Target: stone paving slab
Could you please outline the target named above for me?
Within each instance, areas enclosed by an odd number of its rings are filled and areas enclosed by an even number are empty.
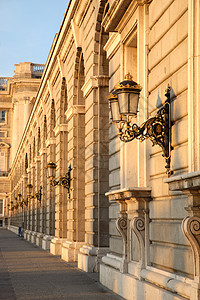
[[[48,299],[52,300],[61,299],[69,299],[67,300],[81,299],[85,300],[87,299],[94,300],[99,299],[112,300],[123,299],[101,285],[98,281],[98,274],[89,274],[77,269],[75,263],[68,263],[19,237],[13,233],[2,228],[0,231],[0,300],[15,300]]]

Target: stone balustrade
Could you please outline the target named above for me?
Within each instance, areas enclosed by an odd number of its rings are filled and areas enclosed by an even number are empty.
[[[8,78],[6,77],[0,77],[0,91],[5,91],[7,88],[7,84]]]
[[[6,171],[0,171],[0,177],[3,177],[1,176],[6,177],[8,176],[8,172]]]
[[[43,71],[45,67],[45,65],[43,64],[31,64],[31,73],[34,74],[41,74]]]

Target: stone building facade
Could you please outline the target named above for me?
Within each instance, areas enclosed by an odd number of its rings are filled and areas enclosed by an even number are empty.
[[[199,290],[199,229],[200,225],[199,212],[200,169],[199,150],[199,61],[200,47],[199,43],[200,15],[200,6],[198,0],[136,0],[80,1],[72,0],[67,7],[59,32],[55,37],[41,79],[32,78],[27,79],[25,71],[20,83],[29,80],[28,87],[17,95],[5,91],[0,91],[0,100],[10,115],[10,140],[6,141],[2,140],[2,147],[9,149],[10,170],[8,176],[0,178],[0,186],[6,205],[5,214],[8,220],[10,230],[17,232],[19,227],[23,228],[25,238],[67,261],[78,261],[78,267],[88,272],[100,271],[100,282],[127,299],[188,299],[195,300],[200,299]],[[117,127],[112,122],[107,98],[116,88],[117,83],[122,81],[128,72],[142,88],[137,116],[134,122],[140,124],[155,115],[165,102],[165,88],[170,87],[171,117],[172,122],[171,143],[171,167],[173,174],[168,178],[165,168],[165,159],[162,155],[162,150],[159,146],[152,147],[151,141],[147,140],[142,143],[136,139],[128,143],[120,141]],[[56,164],[56,181],[63,177],[71,165],[70,195],[63,186],[54,181],[54,186],[50,184],[46,168],[49,162]],[[25,103],[21,106],[18,97],[22,95],[33,103],[32,111]],[[16,74],[11,81],[17,80],[18,70],[29,63],[16,65]],[[20,116],[21,109],[25,112],[23,122]],[[28,194],[27,185],[32,187]]]
[[[10,188],[10,183],[8,176],[19,145],[20,140],[27,123],[35,98],[39,85],[44,65],[29,63],[21,63],[15,66],[15,75],[11,78],[0,78],[0,153],[0,203],[2,203],[0,214],[0,221],[2,218],[2,225],[8,225],[9,211],[10,202],[9,198]]]

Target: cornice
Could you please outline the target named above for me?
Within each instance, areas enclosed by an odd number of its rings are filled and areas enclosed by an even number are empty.
[[[121,35],[118,33],[116,32],[112,32],[107,42],[104,47],[104,51],[105,50],[107,54],[107,58],[110,59],[115,53],[118,49],[120,45],[121,39]]]
[[[105,194],[109,199],[109,201],[123,201],[131,199],[139,199],[147,201],[150,201],[151,199],[151,188],[145,187],[131,187],[129,188],[125,188],[112,191],[109,192]]]
[[[35,162],[36,163],[41,161],[41,160],[40,156],[36,156],[34,160]]]
[[[30,165],[30,167],[31,169],[36,167],[36,163],[34,162],[33,161]]]
[[[61,124],[57,125],[54,129],[55,135],[56,136],[61,132],[67,132],[68,130],[68,125],[66,124]]]
[[[45,141],[46,147],[49,147],[51,145],[55,145],[56,143],[56,139],[54,138],[50,138]]]
[[[84,114],[85,112],[85,106],[83,105],[77,105],[69,107],[65,113],[67,121],[68,121],[75,115],[80,114]]]
[[[47,149],[45,148],[41,148],[39,151],[40,156],[42,156],[42,155],[47,153]]]
[[[113,1],[113,3],[102,22],[102,26],[104,27],[106,32],[112,32],[117,31],[116,27],[117,27],[120,21],[128,10],[127,9],[131,3],[135,8],[135,9],[139,6],[147,4],[150,4],[152,0],[133,0],[135,1],[129,0],[116,0],[118,1]]]
[[[84,97],[87,97],[94,88],[105,87],[105,86],[109,86],[109,78],[111,77],[102,75],[100,76],[92,76],[87,79],[81,90],[83,91]]]

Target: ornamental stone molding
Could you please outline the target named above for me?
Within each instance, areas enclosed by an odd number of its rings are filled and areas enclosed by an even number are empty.
[[[199,281],[200,271],[200,217],[196,216],[190,217],[189,216],[185,218],[182,223],[182,229],[184,234],[188,240],[192,248],[194,263],[194,278],[198,281]]]
[[[10,145],[4,142],[1,142],[0,144],[0,148],[3,149],[7,149],[7,151],[10,147]]]
[[[139,243],[140,255],[140,261],[141,267],[145,268],[145,218],[143,217],[136,217],[132,220],[131,225],[132,229],[134,232],[137,238]]]
[[[82,90],[85,98],[86,97],[91,93],[91,91],[95,88],[104,87],[108,87],[109,85],[109,78],[111,77],[102,75],[100,76],[92,76],[87,79],[82,88]]]
[[[61,124],[57,125],[54,129],[55,135],[56,136],[61,132],[68,132],[68,124]]]
[[[116,223],[116,227],[122,238],[123,244],[122,261],[120,268],[120,271],[123,273],[127,273],[128,269],[127,252],[127,222],[128,222],[127,218],[127,214],[121,211],[120,212],[121,217],[117,219]]]
[[[83,105],[75,105],[70,107],[69,107],[65,113],[67,121],[68,121],[75,115],[80,114],[84,114],[85,112],[85,106]]]
[[[193,254],[194,268],[194,280],[200,284],[200,171],[196,171],[198,172],[194,172],[172,177],[164,180],[164,182],[169,184],[169,190],[173,192],[174,191],[179,191],[187,195],[188,199],[187,200],[187,205],[185,208],[188,214],[188,216],[182,220],[182,229],[185,236],[189,242],[191,246]]]
[[[139,243],[140,253],[140,268],[143,268],[147,262],[148,258],[145,255],[145,245],[147,244],[147,240],[149,240],[148,232],[149,222],[148,211],[149,213],[148,204],[151,199],[151,188],[135,187],[137,188],[126,188],[110,192],[105,194],[109,197],[109,201],[114,201],[120,204],[119,213],[120,217],[116,220],[116,227],[122,237],[123,245],[122,262],[120,268],[120,272],[126,273],[128,268],[128,263],[130,260],[129,245],[128,244],[129,242],[127,238],[129,227],[135,233]]]
[[[39,155],[41,156],[47,153],[47,149],[45,148],[41,148],[39,151]]]
[[[56,138],[50,138],[45,141],[46,145],[46,147],[49,147],[51,145],[55,145],[56,143]]]
[[[102,22],[102,26],[104,27],[107,32],[115,32],[118,25],[123,18],[129,6],[132,5],[133,7],[133,11],[135,11],[138,7],[139,6],[148,5],[153,1],[151,0],[134,0],[136,1],[128,0],[125,0],[121,1],[112,1],[112,4],[111,4],[109,9]]]

